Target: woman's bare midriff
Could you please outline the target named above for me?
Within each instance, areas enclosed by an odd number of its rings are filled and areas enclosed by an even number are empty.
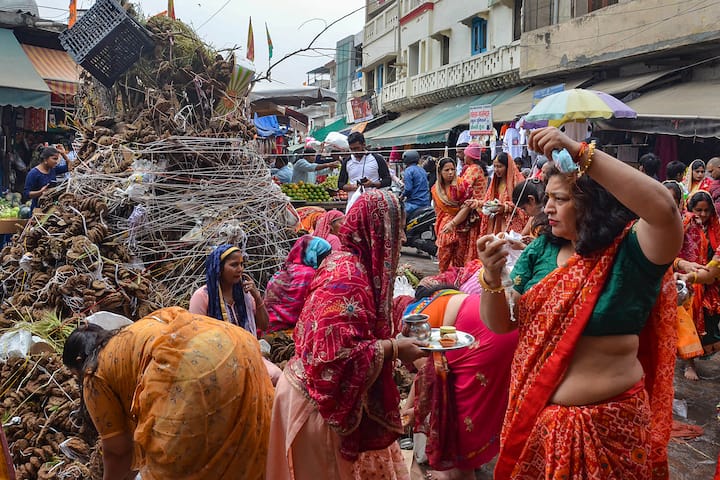
[[[634,335],[595,336],[582,336],[578,342],[569,368],[560,384],[551,398],[550,403],[568,406],[579,406],[601,402],[616,396],[626,391],[638,382],[643,377],[643,369],[637,357],[639,342],[639,337]]]

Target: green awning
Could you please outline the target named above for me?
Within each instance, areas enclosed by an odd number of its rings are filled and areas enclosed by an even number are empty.
[[[19,107],[25,107],[49,109],[51,104],[51,92],[47,85],[37,72],[11,30],[5,29],[0,29],[0,65],[4,66],[0,70],[0,105],[9,105]]]
[[[478,96],[460,97],[448,100],[425,110],[421,113],[406,120],[402,116],[394,121],[395,127],[379,131],[372,131],[367,135],[368,143],[374,147],[387,147],[410,144],[442,143],[446,142],[451,129],[459,125],[468,125],[470,106],[498,104],[519,93],[527,87],[521,86],[505,90],[493,92]]]
[[[348,124],[346,122],[345,118],[341,118],[325,126],[318,129],[313,129],[308,135],[312,137],[321,142],[324,141],[328,133],[335,132],[340,132],[349,128]]]

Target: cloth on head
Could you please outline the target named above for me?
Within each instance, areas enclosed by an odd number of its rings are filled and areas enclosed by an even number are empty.
[[[314,275],[318,265],[318,259],[332,250],[328,242],[320,238],[308,235],[304,235],[295,242],[282,269],[275,273],[268,283],[266,288],[264,302],[268,312],[269,322],[268,333],[294,328],[307,298]]]
[[[320,207],[314,206],[308,206],[304,207],[301,207],[296,210],[300,219],[300,223],[296,227],[296,232],[303,230],[307,233],[313,234],[318,220],[322,215],[326,213],[326,210]]]
[[[360,452],[388,448],[403,431],[398,410],[399,392],[394,382],[392,362],[385,362],[380,339],[394,338],[397,333],[392,315],[392,292],[399,256],[399,248],[404,222],[403,210],[396,196],[383,190],[371,190],[362,196],[350,209],[339,234],[345,251],[334,252],[322,263],[311,285],[311,292],[295,328],[296,354],[288,363],[285,373],[290,382],[310,399],[329,426],[340,435],[340,452],[345,459],[356,460]]]
[[[211,479],[226,480],[238,478],[260,480],[264,478],[273,394],[273,387],[264,367],[258,342],[251,334],[233,325],[189,312],[179,307],[171,307],[156,311],[125,328],[109,340],[98,356],[98,366],[94,373],[85,373],[83,384],[84,402],[101,438],[111,438],[122,433],[133,434],[135,446],[133,468],[140,470],[143,480],[181,478],[191,480]],[[198,442],[198,432],[202,432],[202,441]]]
[[[464,153],[466,157],[469,157],[473,159],[478,160],[481,158],[482,148],[480,145],[474,143],[469,145],[464,149]]]
[[[339,250],[341,247],[339,237],[332,233],[333,223],[338,220],[342,219],[345,215],[341,212],[333,209],[328,211],[317,220],[313,234],[318,237],[325,239],[329,242],[333,250]]]

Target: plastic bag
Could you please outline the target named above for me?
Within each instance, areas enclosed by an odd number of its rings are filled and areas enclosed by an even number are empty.
[[[393,298],[401,296],[415,296],[415,291],[405,275],[395,277]]]
[[[345,212],[347,214],[351,208],[352,206],[360,197],[365,191],[364,187],[363,186],[359,186],[348,199]]]

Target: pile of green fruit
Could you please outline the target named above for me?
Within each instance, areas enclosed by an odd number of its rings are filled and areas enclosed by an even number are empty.
[[[336,190],[338,189],[338,182],[339,176],[337,175],[329,175],[321,185],[327,189]]]
[[[0,219],[29,218],[31,212],[29,206],[22,205],[21,201],[22,199],[21,194],[16,192],[8,192],[4,197],[0,197]]]
[[[329,202],[331,198],[326,189],[320,185],[310,184],[302,182],[297,182],[299,183],[283,184],[281,187],[282,192],[288,196],[293,200],[303,200],[311,202]]]

